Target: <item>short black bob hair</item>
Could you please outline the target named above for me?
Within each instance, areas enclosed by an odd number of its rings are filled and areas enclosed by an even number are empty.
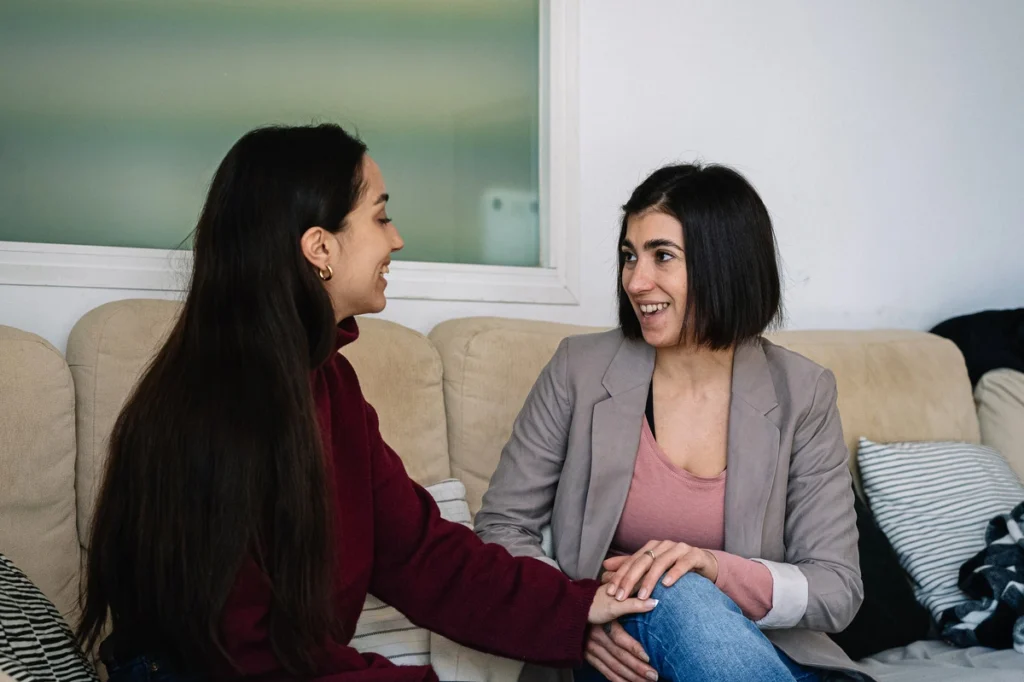
[[[622,284],[624,258],[621,252],[629,218],[653,210],[672,216],[681,223],[688,282],[684,338],[711,350],[723,350],[759,336],[781,318],[781,287],[776,240],[768,211],[752,185],[734,169],[719,165],[682,164],[665,166],[655,171],[636,188],[624,206],[618,245],[618,300],[620,329],[628,339],[642,339],[641,326]]]

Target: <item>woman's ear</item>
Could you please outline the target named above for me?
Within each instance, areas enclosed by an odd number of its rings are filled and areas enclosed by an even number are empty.
[[[323,227],[315,226],[308,229],[300,239],[301,248],[304,256],[311,265],[318,270],[324,270],[331,260],[330,248],[334,239],[327,239],[330,235]]]

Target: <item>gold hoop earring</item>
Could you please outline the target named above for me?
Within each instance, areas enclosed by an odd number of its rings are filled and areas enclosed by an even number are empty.
[[[326,282],[332,279],[333,275],[333,271],[329,263],[326,267],[327,272],[325,276],[324,269],[318,269],[318,274],[321,280]]]

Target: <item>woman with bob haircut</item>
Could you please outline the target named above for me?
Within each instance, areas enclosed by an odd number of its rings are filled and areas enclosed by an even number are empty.
[[[609,595],[659,599],[657,610],[590,629],[586,666],[576,671],[577,681],[605,678],[618,682],[653,680],[818,680],[820,670],[856,671],[856,666],[824,633],[845,629],[862,601],[853,492],[838,410],[836,380],[830,371],[762,337],[780,314],[780,279],[775,238],[768,211],[753,187],[738,172],[723,166],[686,164],[663,167],[641,182],[624,206],[619,241],[618,329],[564,339],[535,384],[518,417],[476,519],[477,534],[517,554],[549,561],[573,578],[601,578]],[[540,538],[549,525],[554,558],[543,555]]]

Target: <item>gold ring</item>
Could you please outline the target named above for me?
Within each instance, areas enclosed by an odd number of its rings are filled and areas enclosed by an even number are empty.
[[[656,560],[656,556],[653,550],[649,550],[645,551],[645,554],[650,556],[652,560]]]

